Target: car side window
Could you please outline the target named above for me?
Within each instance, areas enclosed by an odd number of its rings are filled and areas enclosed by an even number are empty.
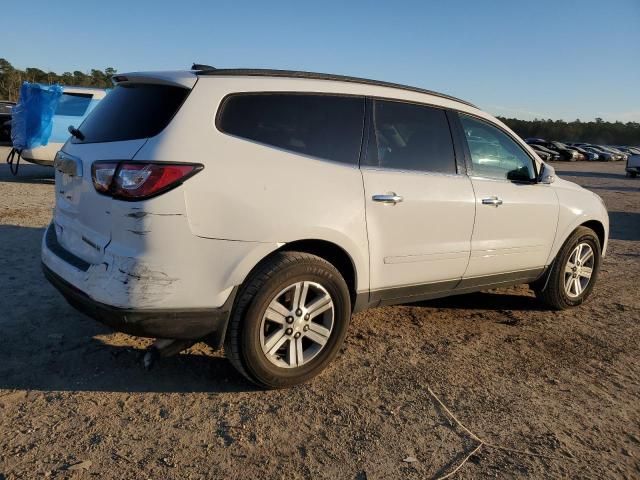
[[[406,170],[455,174],[456,170],[454,150],[451,133],[445,111],[441,109],[407,103],[379,100],[373,100],[373,119],[374,127],[371,134],[366,158],[362,164],[377,167]]]
[[[488,123],[467,115],[459,114],[470,154],[472,165],[472,175],[505,180],[520,181],[532,181],[536,175],[533,161],[517,143],[504,132]]]
[[[354,165],[358,163],[363,133],[365,101],[363,97],[339,96],[334,95],[287,93],[264,93],[232,94],[225,99],[218,113],[216,124],[220,131],[267,145],[332,161]]]

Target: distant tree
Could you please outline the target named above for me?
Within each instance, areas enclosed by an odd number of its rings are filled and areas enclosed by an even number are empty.
[[[9,61],[0,57],[0,100],[5,100],[15,101],[17,100],[22,82],[26,81],[47,84],[58,84],[74,86],[91,86],[101,88],[112,88],[111,77],[118,71],[112,67],[108,67],[103,70],[93,69],[87,74],[80,71],[69,72],[65,72],[61,74],[51,71],[46,72],[38,68],[28,67],[24,71],[14,68]]]
[[[523,138],[535,137],[561,141],[576,142],[584,142],[600,144],[623,145],[640,145],[640,122],[606,122],[601,118],[597,118],[593,121],[587,122],[577,120],[573,122],[534,119],[530,121],[511,118],[499,118]]]

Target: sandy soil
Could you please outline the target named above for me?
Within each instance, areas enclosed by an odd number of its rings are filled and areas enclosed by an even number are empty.
[[[220,353],[199,345],[180,355],[162,360],[150,373],[143,370],[140,356],[149,341],[114,333],[72,309],[45,281],[40,271],[39,244],[50,217],[53,198],[52,170],[26,165],[14,180],[3,164],[0,168],[0,463],[0,480],[18,478],[305,478],[356,479],[433,478],[451,471],[477,445],[470,436],[450,421],[426,390],[429,386],[469,429],[489,442],[550,457],[546,458],[483,448],[461,469],[457,477],[640,478],[640,296],[640,180],[625,179],[622,163],[555,164],[559,174],[603,195],[611,215],[611,243],[593,298],[583,307],[560,313],[542,309],[526,286],[404,306],[379,308],[355,316],[342,355],[313,383],[286,391],[258,391],[243,380]]]

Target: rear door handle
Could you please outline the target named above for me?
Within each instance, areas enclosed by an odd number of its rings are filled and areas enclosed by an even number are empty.
[[[497,196],[493,196],[493,197],[482,199],[482,204],[485,205],[491,205],[497,207],[503,204],[503,203],[502,199],[498,198]]]
[[[403,201],[403,197],[393,192],[389,193],[390,194],[385,194],[373,195],[372,198],[373,201],[388,204],[394,205]]]

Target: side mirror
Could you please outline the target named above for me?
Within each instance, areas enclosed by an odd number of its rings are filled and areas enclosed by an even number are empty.
[[[538,183],[549,184],[553,183],[556,177],[555,170],[553,167],[543,162],[541,170],[538,179]]]

